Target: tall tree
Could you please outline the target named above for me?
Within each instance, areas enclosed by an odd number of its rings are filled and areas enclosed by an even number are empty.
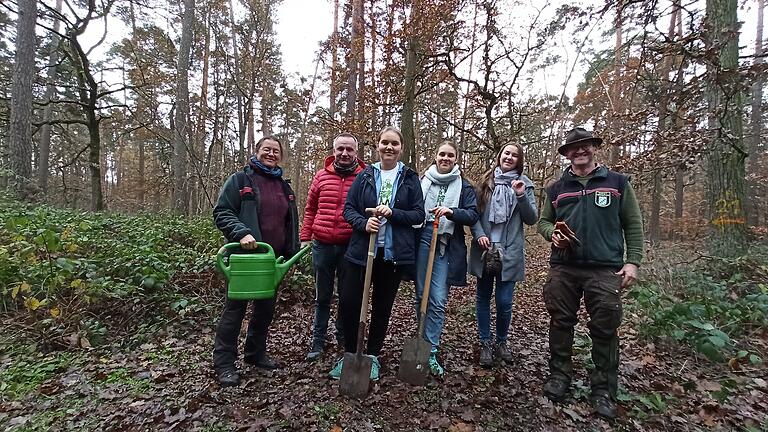
[[[418,64],[419,37],[418,12],[421,6],[419,0],[414,0],[411,6],[408,29],[410,29],[406,44],[406,59],[404,89],[404,99],[401,123],[401,130],[404,138],[402,161],[409,166],[413,166],[415,158],[415,150],[416,142],[414,120],[416,105],[416,79]]]
[[[763,121],[763,88],[765,84],[764,74],[762,67],[764,63],[763,26],[765,0],[757,0],[758,8],[756,31],[754,62],[756,76],[752,87],[751,98],[750,129],[749,145],[748,149],[749,153],[747,168],[748,178],[748,190],[749,196],[748,201],[751,205],[748,212],[748,220],[751,225],[759,225],[760,213],[759,197],[761,196],[758,185],[754,178],[758,175],[758,155],[760,151]]]
[[[32,103],[33,99],[32,84],[35,74],[34,62],[36,47],[35,28],[37,12],[37,0],[18,0],[18,15],[16,39],[16,52],[12,84],[10,126],[10,154],[11,170],[17,178],[14,183],[17,189],[21,187],[21,183],[31,178],[32,170],[32,132],[31,128],[32,116]]]
[[[184,0],[184,8],[182,24],[182,34],[178,54],[175,109],[173,141],[173,192],[172,196],[173,208],[176,212],[184,214],[188,213],[187,198],[187,166],[189,138],[187,123],[189,119],[189,73],[191,45],[194,22],[195,0]]]
[[[49,162],[51,131],[52,125],[49,123],[53,116],[53,105],[51,102],[55,95],[56,90],[55,83],[56,73],[59,60],[58,58],[60,21],[56,15],[54,15],[53,33],[50,44],[49,55],[47,70],[47,77],[46,88],[44,98],[45,105],[43,113],[43,119],[44,123],[41,129],[38,163],[38,185],[44,193],[48,190],[49,166]],[[56,0],[56,10],[59,14],[62,9],[62,0]]]
[[[711,127],[706,166],[707,201],[711,225],[709,242],[712,252],[723,257],[735,256],[743,251],[746,239],[746,232],[744,212],[745,184],[745,161],[746,153],[743,144],[743,126],[742,122],[743,102],[738,60],[738,39],[737,0],[706,0],[705,35],[708,51],[714,54],[709,60],[707,92]]]
[[[361,73],[360,66],[363,56],[365,42],[364,37],[364,27],[363,0],[352,0],[352,27],[350,39],[350,48],[347,60],[347,65],[348,75],[347,79],[346,120],[351,121],[356,119],[357,110],[356,106],[358,90],[358,73]]]

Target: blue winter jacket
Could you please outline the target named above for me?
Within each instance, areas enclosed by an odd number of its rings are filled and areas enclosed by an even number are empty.
[[[391,217],[386,221],[392,234],[387,236],[385,247],[387,254],[395,265],[406,265],[414,263],[417,250],[413,226],[422,224],[425,219],[424,202],[420,183],[417,173],[407,166],[402,165],[397,178],[394,200],[390,206],[392,213]],[[369,217],[364,209],[377,207],[378,201],[378,196],[376,187],[377,167],[370,165],[357,176],[349,190],[344,209],[344,218],[354,229],[345,256],[349,261],[359,265],[365,265],[370,235],[365,228]]]

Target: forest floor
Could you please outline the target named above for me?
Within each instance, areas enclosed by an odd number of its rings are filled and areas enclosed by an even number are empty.
[[[627,430],[765,430],[768,426],[768,379],[765,366],[737,371],[695,356],[686,346],[653,344],[639,337],[633,326],[635,315],[628,304],[621,332],[622,345],[619,419],[612,424],[593,416],[588,401],[589,341],[583,315],[577,331],[575,354],[576,375],[569,401],[555,405],[540,395],[546,374],[548,317],[540,294],[547,274],[546,251],[533,247],[528,256],[527,281],[517,287],[509,345],[515,359],[512,364],[497,364],[490,371],[479,368],[474,306],[474,280],[466,287],[451,289],[441,355],[447,373],[443,379],[430,378],[426,387],[415,388],[397,381],[396,374],[402,343],[414,334],[413,286],[404,282],[397,297],[383,356],[381,378],[364,401],[353,401],[338,394],[338,382],[326,377],[342,350],[330,341],[321,360],[312,363],[304,360],[309,343],[312,308],[311,290],[283,290],[268,344],[273,357],[284,366],[270,373],[243,366],[240,387],[220,389],[210,366],[214,327],[221,301],[222,283],[214,274],[178,274],[172,282],[181,290],[206,298],[214,305],[181,321],[173,321],[141,343],[115,343],[88,349],[43,352],[23,334],[23,327],[10,316],[4,317],[0,356],[0,430],[113,430],[392,431]]]

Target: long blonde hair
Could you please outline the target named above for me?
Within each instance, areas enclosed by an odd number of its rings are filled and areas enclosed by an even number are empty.
[[[517,166],[513,169],[521,176],[524,165],[524,150],[521,144],[515,143],[512,143],[503,145],[495,156],[495,165],[485,172],[481,178],[481,180],[477,187],[477,192],[478,210],[483,212],[489,200],[495,185],[493,178],[495,169],[500,166],[500,158],[505,148],[509,146],[513,146],[517,148],[518,152],[518,157]]]

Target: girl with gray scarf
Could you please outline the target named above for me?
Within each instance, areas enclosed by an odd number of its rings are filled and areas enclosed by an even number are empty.
[[[473,239],[470,251],[469,272],[477,277],[476,313],[480,346],[480,365],[485,368],[493,367],[494,353],[490,328],[490,303],[495,284],[496,319],[495,355],[509,364],[513,359],[506,345],[512,314],[515,283],[524,279],[524,235],[523,224],[532,225],[537,222],[538,214],[535,203],[534,186],[530,179],[522,174],[524,155],[522,145],[510,144],[503,147],[496,156],[495,166],[486,172],[478,189],[478,207],[481,213],[480,220],[471,227]]]
[[[432,271],[425,322],[424,338],[433,346],[429,361],[430,373],[441,377],[444,373],[444,369],[438,361],[437,354],[445,317],[445,313],[450,285],[466,285],[467,257],[466,243],[464,239],[464,226],[471,226],[477,222],[479,216],[476,206],[476,194],[470,182],[462,178],[460,168],[456,163],[458,156],[458,150],[455,144],[449,141],[444,141],[437,150],[434,164],[427,169],[421,181],[422,191],[425,201],[426,218],[424,227],[417,233],[418,249],[416,260],[416,303],[417,323],[429,258],[429,252],[433,231],[432,226],[435,218],[439,218],[438,241]]]

